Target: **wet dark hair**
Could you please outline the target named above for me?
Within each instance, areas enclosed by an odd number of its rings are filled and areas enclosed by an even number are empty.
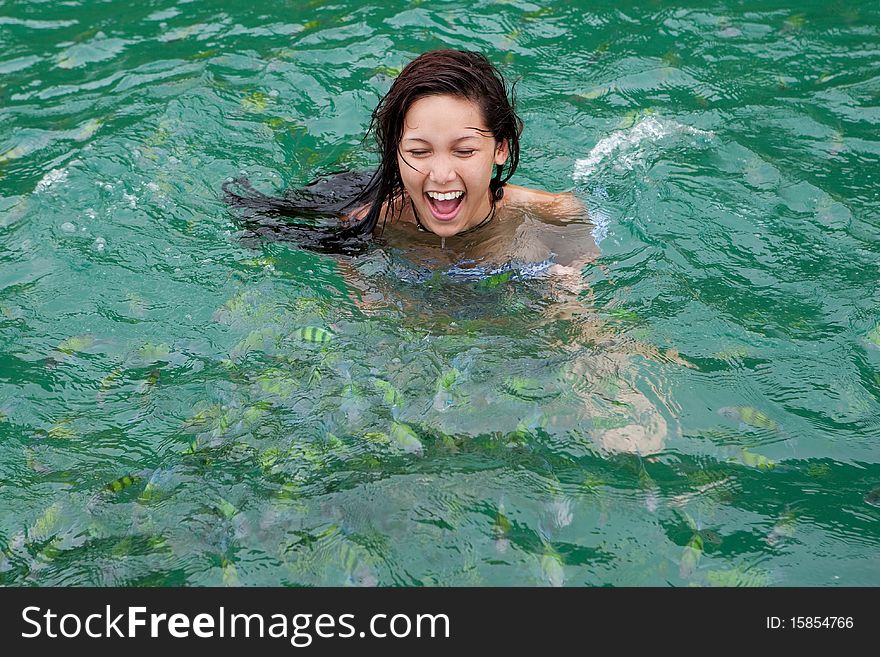
[[[512,177],[519,163],[519,138],[524,125],[515,110],[512,85],[510,91],[503,76],[484,55],[475,52],[454,50],[437,50],[422,54],[405,66],[374,111],[368,133],[375,134],[380,157],[380,165],[374,173],[352,172],[333,174],[319,179],[300,189],[289,190],[283,197],[275,198],[259,193],[242,177],[223,184],[226,203],[244,210],[242,220],[249,229],[258,234],[277,232],[288,234],[307,248],[322,251],[355,251],[372,233],[381,217],[384,225],[398,198],[402,198],[404,187],[397,158],[406,113],[417,100],[428,96],[449,95],[472,101],[480,107],[486,126],[498,145],[506,140],[509,151],[507,163],[497,166],[490,185],[492,209],[503,194],[503,186]],[[320,223],[321,218],[338,217],[365,205],[368,211],[361,219],[347,225]],[[294,221],[280,221],[281,216]]]

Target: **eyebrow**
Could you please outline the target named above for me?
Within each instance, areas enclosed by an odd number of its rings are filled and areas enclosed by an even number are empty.
[[[452,143],[455,144],[470,139],[478,139],[484,136],[482,135],[470,135],[455,139]],[[431,143],[427,140],[420,138],[409,137],[402,140],[405,141],[416,141],[421,142],[427,144]]]

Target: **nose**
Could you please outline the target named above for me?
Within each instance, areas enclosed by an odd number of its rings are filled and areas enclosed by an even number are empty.
[[[451,158],[439,155],[432,158],[429,174],[429,179],[433,182],[439,185],[443,185],[448,184],[454,181],[456,177],[456,173]]]

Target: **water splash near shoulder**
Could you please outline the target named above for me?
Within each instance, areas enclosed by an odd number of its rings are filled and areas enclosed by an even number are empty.
[[[668,137],[685,134],[706,137],[715,136],[711,133],[652,115],[648,115],[630,128],[613,132],[599,141],[591,150],[587,157],[576,161],[573,176],[574,181],[584,182],[599,170],[601,165],[612,156],[616,156],[615,163],[620,169],[630,169],[645,158],[644,144],[658,142]]]

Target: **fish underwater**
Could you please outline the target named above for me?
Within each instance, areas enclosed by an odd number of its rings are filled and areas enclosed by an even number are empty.
[[[786,510],[780,517],[766,537],[765,542],[771,546],[775,546],[793,537],[796,531],[797,518],[794,512],[790,510]]]
[[[549,543],[544,543],[544,552],[540,560],[542,579],[542,583],[554,587],[563,587],[565,580],[565,576],[562,558],[557,551],[552,548]]]
[[[679,560],[679,574],[682,579],[690,579],[696,570],[702,557],[704,544],[702,536],[696,532],[690,539],[686,545]]]
[[[323,328],[312,326],[308,326],[295,330],[293,333],[294,336],[306,342],[322,344],[329,344],[334,338],[334,334],[330,331]]]
[[[748,406],[727,406],[718,409],[718,414],[723,416],[740,422],[739,429],[743,431],[755,429],[765,429],[774,432],[779,432],[783,428],[778,423],[763,412],[755,408]]]
[[[872,490],[864,495],[864,502],[872,506],[880,508],[880,486]]]
[[[512,524],[506,514],[503,498],[499,501],[492,527],[493,531],[494,543],[495,550],[500,554],[506,553],[510,546],[510,541],[509,536],[512,528]]]

